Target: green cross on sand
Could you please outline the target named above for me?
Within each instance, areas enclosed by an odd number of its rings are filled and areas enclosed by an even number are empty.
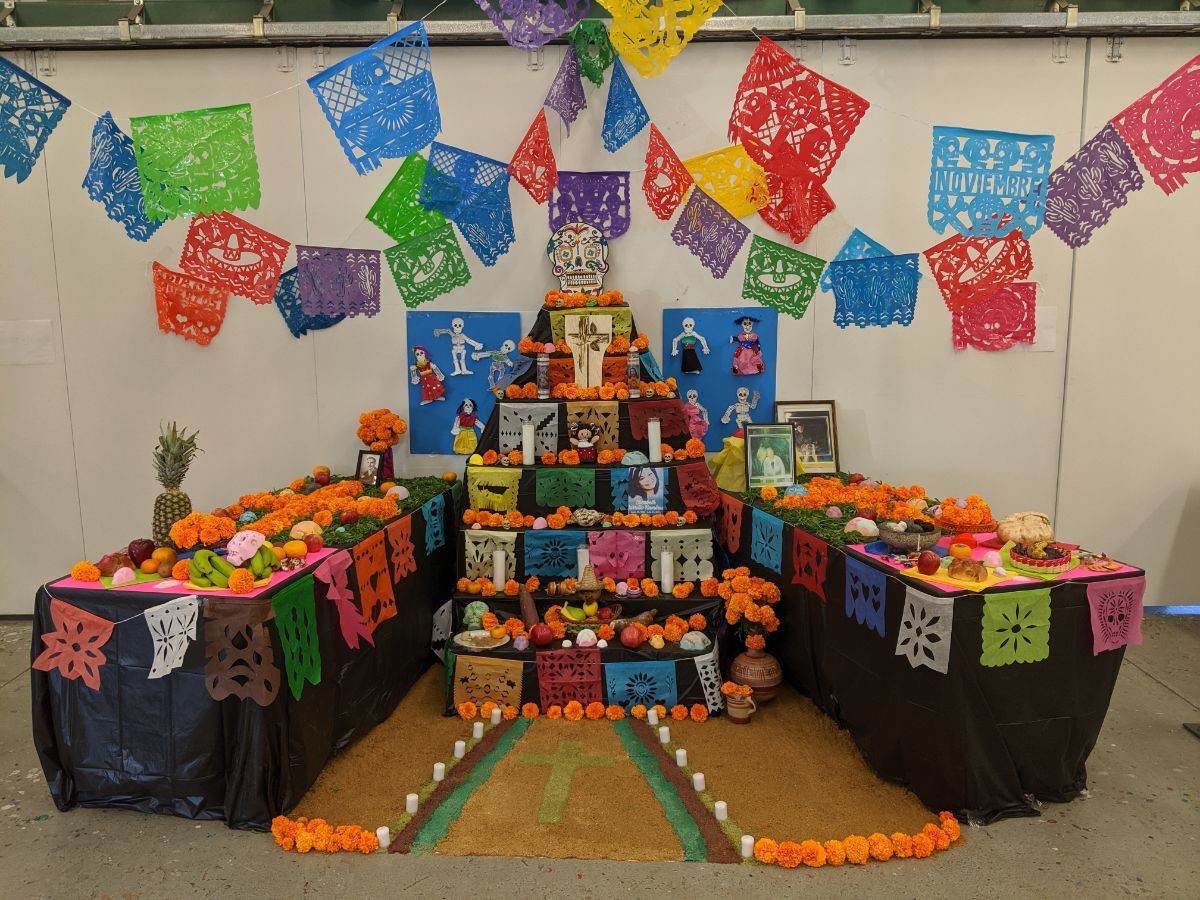
[[[569,796],[575,771],[580,768],[610,767],[616,762],[612,756],[583,756],[581,743],[574,741],[560,741],[555,753],[523,754],[518,761],[523,764],[551,767],[550,775],[544,791],[539,813],[539,824],[554,824],[560,822]]]

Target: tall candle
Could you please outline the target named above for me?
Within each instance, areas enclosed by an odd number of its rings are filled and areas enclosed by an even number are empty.
[[[530,466],[534,465],[535,453],[535,426],[532,420],[527,420],[522,423],[522,462],[523,466]]]
[[[648,458],[651,463],[657,463],[662,461],[661,442],[661,421],[657,418],[650,418],[647,423],[648,449]]]
[[[406,812],[411,815],[416,813],[418,811],[419,801],[419,795],[416,793],[408,793],[406,796]]]
[[[581,546],[577,548],[577,564],[578,572],[577,577],[582,579],[586,569],[590,562],[590,555],[588,546]]]
[[[715,818],[719,821],[725,821],[728,817],[727,805],[725,801],[717,800],[714,805],[714,812]]]
[[[743,835],[741,838],[741,856],[746,859],[753,857],[754,843],[754,838],[750,835]]]
[[[475,740],[478,740],[482,738],[484,734],[484,723],[480,721],[473,722],[472,735]]]
[[[647,720],[650,726],[657,725],[659,720],[657,710],[652,707],[647,710]]]
[[[502,714],[502,710],[498,707],[492,709],[490,720],[492,725],[496,725],[500,724]]]
[[[674,586],[674,556],[671,551],[663,550],[660,556],[660,565],[661,585],[663,593],[668,594],[671,592]]]
[[[493,551],[493,575],[492,580],[495,587],[498,592],[503,592],[506,579],[506,558],[504,549],[498,549]]]
[[[379,844],[382,849],[387,849],[390,845],[391,839],[389,826],[381,826],[375,830],[376,832]]]
[[[676,751],[676,766],[683,767],[687,766],[687,750],[679,747]]]
[[[697,772],[693,774],[692,780],[694,789],[699,792],[704,791],[706,786],[704,774],[700,772]]]
[[[664,744],[664,745],[670,742],[670,732],[668,726],[660,726],[659,731],[659,735],[660,743]]]
[[[454,746],[454,757],[461,760],[465,755],[466,751],[466,743],[462,740],[456,740]]]
[[[436,762],[434,765],[433,776],[433,780],[437,782],[444,780],[445,776],[445,765],[441,762]]]

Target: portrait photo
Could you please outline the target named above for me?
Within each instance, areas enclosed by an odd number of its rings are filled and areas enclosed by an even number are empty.
[[[376,487],[380,482],[380,474],[382,466],[382,453],[365,450],[360,450],[356,470],[356,478],[365,486]]]
[[[785,487],[794,483],[796,470],[791,427],[787,424],[765,424],[761,425],[747,424],[745,428],[745,442],[748,489],[753,491],[767,486]]]
[[[628,513],[633,514],[653,514],[666,512],[666,494],[667,472],[665,468],[649,466],[634,466],[629,469],[627,486],[628,498]]]
[[[839,471],[838,447],[834,401],[776,401],[775,406],[776,418],[781,423],[786,423],[792,428],[792,436],[798,472],[810,474],[830,474]]]

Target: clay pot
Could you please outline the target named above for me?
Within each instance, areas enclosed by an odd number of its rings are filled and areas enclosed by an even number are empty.
[[[730,678],[736,683],[748,685],[753,689],[753,696],[757,702],[768,702],[774,698],[782,681],[782,670],[778,661],[770,654],[763,650],[748,649],[733,659],[730,669]]]
[[[752,698],[748,696],[731,695],[726,697],[726,714],[731,724],[749,724],[751,715],[757,710],[757,706]]]

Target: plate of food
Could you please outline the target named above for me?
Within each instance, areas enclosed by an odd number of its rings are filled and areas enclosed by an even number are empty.
[[[454,642],[463,647],[476,650],[487,650],[494,649],[509,643],[511,637],[506,634],[500,637],[493,637],[489,630],[479,629],[462,632],[454,636]]]

